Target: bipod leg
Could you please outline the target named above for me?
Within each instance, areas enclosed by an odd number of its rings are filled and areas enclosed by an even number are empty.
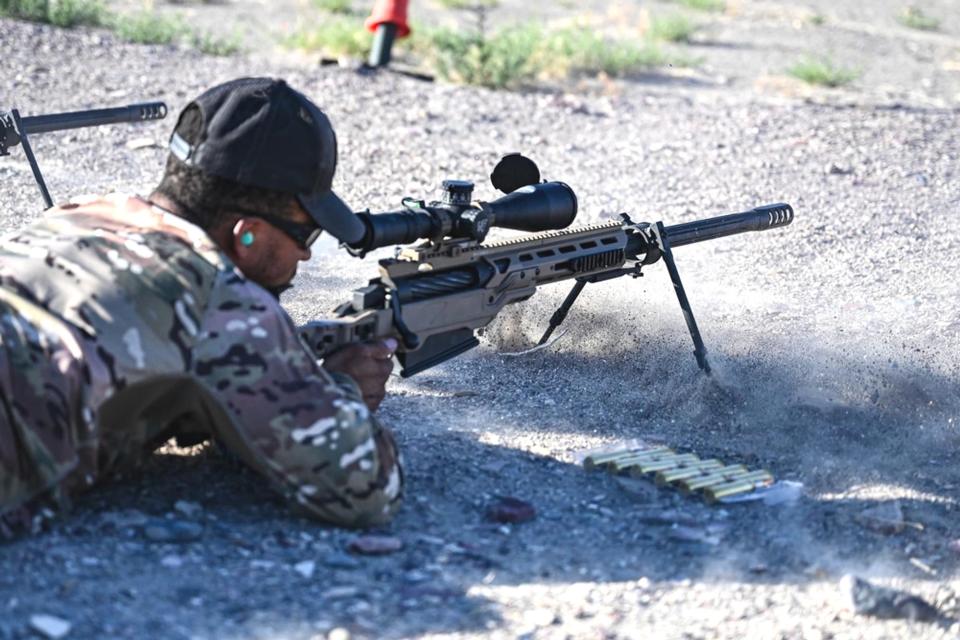
[[[539,341],[537,346],[545,344],[555,330],[564,320],[572,306],[586,284],[586,280],[578,280],[575,284],[560,307],[556,310],[550,320],[549,325],[545,332]]]
[[[22,124],[18,110],[12,108],[11,113],[17,133],[20,138],[20,142],[22,146],[47,207],[48,208],[53,207],[53,202],[46,186],[28,139],[26,131]]]
[[[655,227],[658,240],[662,251],[663,259],[666,265],[687,325],[695,347],[694,355],[700,368],[707,374],[711,374],[711,369],[707,360],[705,347],[682,283],[662,222],[657,222]]]

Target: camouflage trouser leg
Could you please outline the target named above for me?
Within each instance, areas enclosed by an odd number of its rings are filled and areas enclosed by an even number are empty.
[[[0,296],[0,540],[25,530],[35,529],[66,502],[65,478],[78,466],[76,422],[74,418],[78,404],[77,360],[53,330],[48,330],[26,318],[6,300]]]

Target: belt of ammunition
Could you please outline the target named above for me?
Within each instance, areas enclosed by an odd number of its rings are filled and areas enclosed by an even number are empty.
[[[683,492],[688,493],[695,491],[704,487],[733,480],[740,476],[750,472],[742,465],[732,465],[713,470],[704,475],[684,480],[677,483]]]
[[[723,467],[723,463],[719,460],[715,459],[708,459],[693,463],[684,465],[676,469],[664,470],[657,473],[654,480],[659,487],[676,481],[697,477]]]
[[[647,455],[658,452],[668,452],[671,450],[666,447],[658,447],[658,448],[645,450],[641,449],[627,450],[595,454],[588,456],[584,460],[584,466],[588,471],[603,465],[617,460],[642,455]]]
[[[773,478],[771,474],[764,470],[759,470],[740,477],[733,481],[706,487],[704,490],[704,496],[708,502],[716,502],[725,497],[747,492],[752,491],[761,486],[769,485],[773,482]]]
[[[683,464],[699,462],[699,458],[693,454],[684,454],[647,461],[642,461],[632,465],[629,468],[630,474],[634,477],[638,477],[651,472],[660,471],[678,468]]]

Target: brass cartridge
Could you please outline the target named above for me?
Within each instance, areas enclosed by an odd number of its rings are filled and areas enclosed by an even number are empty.
[[[654,449],[640,449],[624,450],[594,454],[586,457],[583,464],[586,470],[591,470],[595,468],[617,460],[632,457],[639,455],[647,455],[656,452],[666,452],[671,451],[665,447],[659,447]]]
[[[708,459],[684,465],[676,469],[665,470],[657,472],[655,479],[657,485],[662,486],[679,480],[683,480],[703,475],[723,467],[723,463],[717,459]]]
[[[711,503],[716,502],[725,497],[735,495],[752,491],[759,487],[771,484],[773,482],[773,478],[771,474],[764,470],[758,470],[745,475],[733,481],[710,486],[704,489],[704,495],[706,500]]]
[[[710,471],[707,474],[683,480],[677,483],[681,490],[685,493],[689,493],[695,491],[704,487],[725,482],[731,481],[749,472],[743,465],[731,465]]]
[[[670,470],[678,468],[682,465],[698,462],[699,458],[693,454],[682,454],[646,461],[641,461],[627,467],[632,477],[639,477],[647,473],[659,471]]]
[[[667,448],[662,448],[641,453],[625,458],[620,458],[610,462],[605,463],[603,466],[610,472],[617,473],[637,463],[647,461],[657,460],[676,455],[673,451]]]

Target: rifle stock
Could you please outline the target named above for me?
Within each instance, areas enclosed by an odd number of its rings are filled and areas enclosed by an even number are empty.
[[[624,213],[620,221],[555,231],[484,244],[469,239],[443,240],[401,250],[396,257],[379,261],[380,277],[354,292],[352,300],[338,308],[338,318],[309,322],[300,328],[302,338],[322,358],[349,344],[390,337],[398,339],[399,347],[396,356],[402,368],[401,375],[407,377],[445,361],[479,344],[474,331],[489,324],[504,307],[530,298],[540,286],[574,279],[578,284],[553,319],[542,343],[563,319],[584,284],[626,276],[639,277],[642,267],[664,258],[671,264],[670,248],[741,233],[785,226],[793,221],[793,210],[788,204],[774,204],[739,213],[665,227],[634,222]],[[710,372],[688,304],[684,309],[703,369]],[[674,280],[679,297],[683,291],[677,274]]]

